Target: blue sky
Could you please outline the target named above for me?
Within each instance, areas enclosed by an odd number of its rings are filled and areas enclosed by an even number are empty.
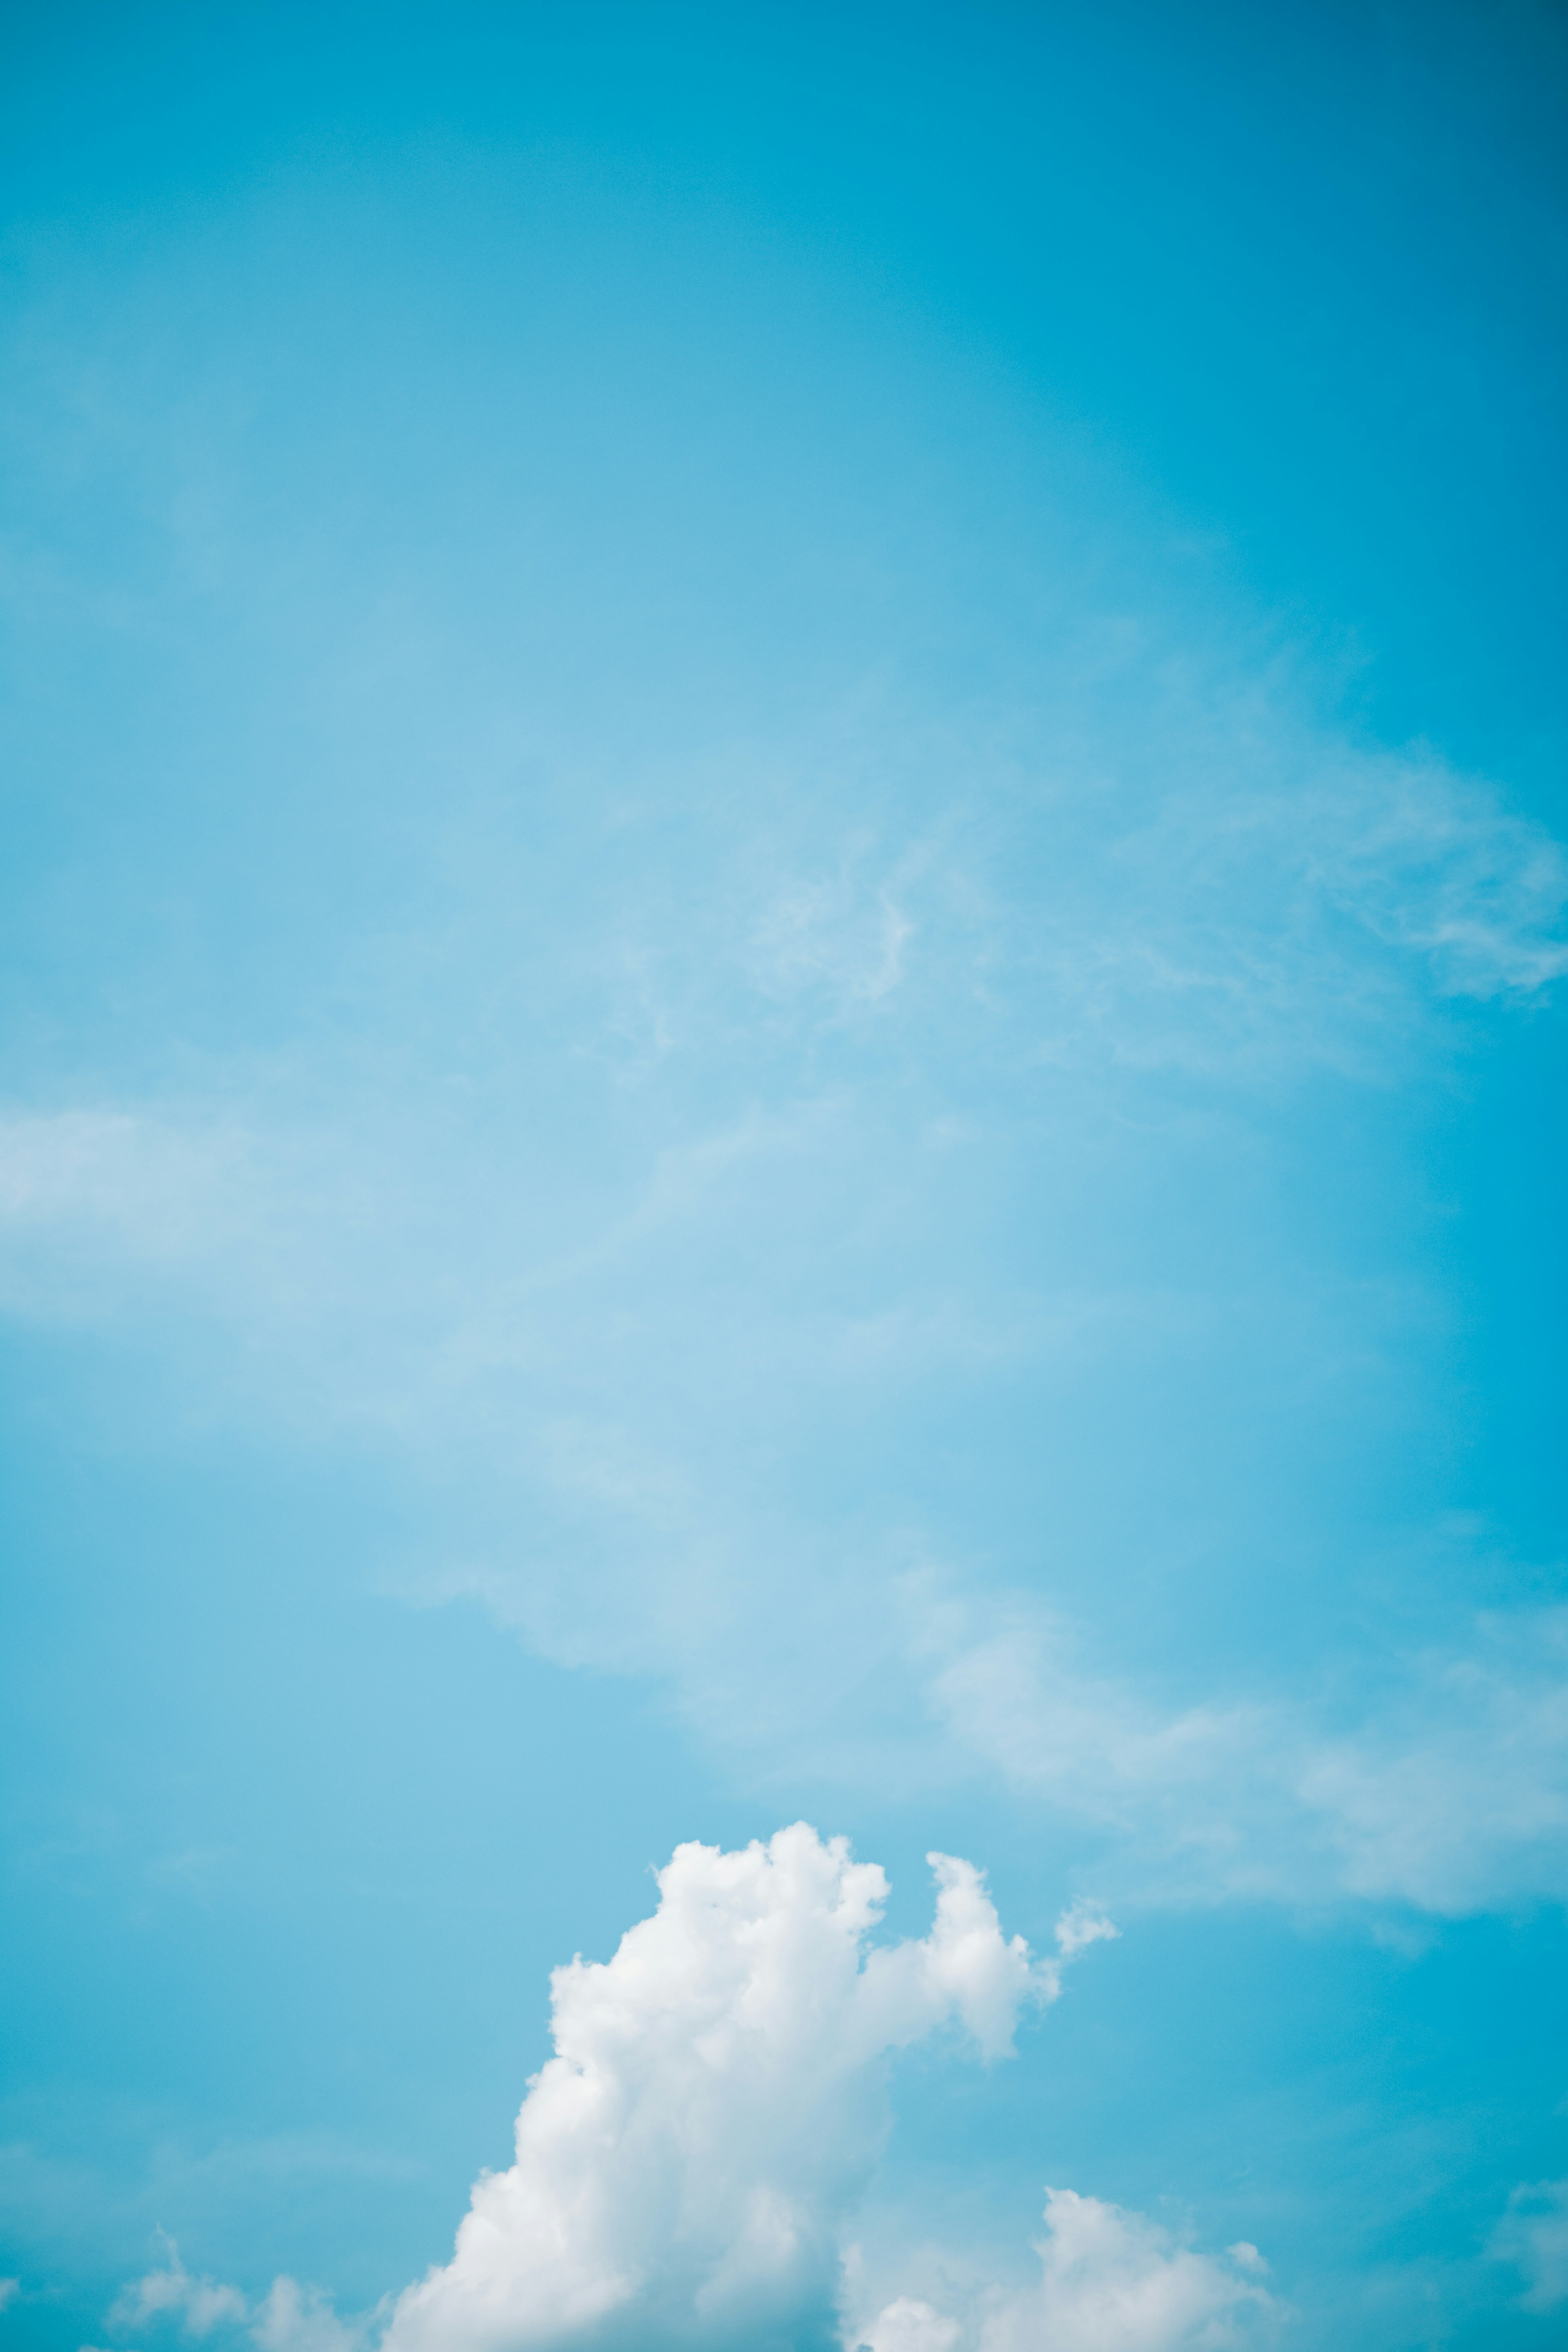
[[[720,2352],[1177,2352],[1200,2346],[1546,2347],[1568,2313],[1568,1670],[1563,1398],[1565,922],[1563,20],[1544,7],[1067,9],[68,9],[9,25],[5,97],[0,1291],[5,1578],[0,2348],[342,2352],[687,2346]]]

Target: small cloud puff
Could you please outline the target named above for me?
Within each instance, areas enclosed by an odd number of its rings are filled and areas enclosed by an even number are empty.
[[[328,2297],[317,2287],[300,2287],[291,2277],[277,2277],[267,2298],[252,2316],[251,2335],[263,2352],[355,2352],[366,2340],[365,2329],[338,2318]]]
[[[227,2323],[242,2323],[248,2314],[245,2297],[234,2287],[191,2275],[182,2262],[174,2240],[160,2231],[166,2251],[166,2263],[124,2290],[110,2315],[112,2325],[121,2328],[135,2327],[162,2315],[178,2316],[185,2335],[201,2339]]]
[[[939,2312],[930,2304],[901,2296],[856,2334],[857,2352],[956,2352],[961,2344],[978,2352],[1206,2352],[1257,2340],[1257,2329],[1280,2316],[1279,2305],[1261,2282],[1268,2266],[1252,2245],[1239,2242],[1220,2258],[1194,2252],[1144,2216],[1068,2189],[1047,2189],[1039,2284],[1016,2294],[989,2290],[962,2321]]]
[[[982,2334],[982,2352],[1177,2352],[1177,2348],[1240,2341],[1240,2322],[1273,2309],[1273,2300],[1257,2278],[1262,2263],[1255,2247],[1240,2245],[1220,2259],[1175,2244],[1169,2233],[1144,2217],[1069,2189],[1047,2189],[1045,2237],[1038,2245],[1043,2272],[1039,2288],[1012,2298],[988,2318]]]
[[[952,2352],[963,2332],[959,2323],[937,2312],[929,2303],[902,2295],[883,2309],[864,2334],[856,2352]]]
[[[1522,2184],[1511,2192],[1507,2211],[1494,2232],[1488,2250],[1493,2258],[1511,2263],[1523,2275],[1527,2284],[1520,2301],[1524,2309],[1541,2313],[1555,2310],[1568,2302],[1568,2179]]]
[[[175,2241],[160,2231],[166,2251],[166,2262],[124,2289],[109,2316],[116,2330],[174,2321],[184,2337],[200,2340],[219,2332],[231,2341],[233,2331],[243,2329],[261,2352],[362,2352],[369,2340],[369,2324],[344,2322],[336,2315],[327,2296],[286,2276],[278,2276],[266,2298],[252,2308],[237,2287],[191,2275],[182,2262]],[[80,2352],[97,2352],[97,2347],[82,2347]]]

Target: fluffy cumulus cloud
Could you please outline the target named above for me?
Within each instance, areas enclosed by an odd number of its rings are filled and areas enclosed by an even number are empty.
[[[686,1844],[660,1874],[658,1909],[627,1934],[611,1961],[559,1969],[552,1982],[555,2054],[533,2083],[518,2118],[515,2165],[479,2181],[451,2262],[403,2295],[387,2335],[388,2352],[433,2352],[563,2343],[586,2334],[607,2343],[797,2343],[814,2326],[826,2341],[838,2270],[840,2228],[868,2179],[886,2131],[885,2054],[947,2026],[984,2059],[1007,2054],[1021,2009],[1057,1997],[1061,1962],[1036,1962],[1020,1938],[1005,1939],[981,1875],[967,1863],[933,1855],[939,1892],[934,1925],[923,1939],[870,1945],[888,1890],[883,1872],[800,1823],[740,1853]],[[1059,1930],[1062,1959],[1109,1928],[1103,1921],[1070,1913]]]
[[[162,2264],[124,2291],[110,2316],[117,2330],[250,2342],[268,2352],[525,2352],[525,2347],[691,2346],[800,2352],[865,2341],[877,2352],[942,2352],[974,2329],[906,2294],[865,2315],[856,2311],[844,2234],[885,2142],[889,2053],[936,2034],[982,2063],[1006,2057],[1025,2010],[1057,2000],[1065,1966],[1115,1928],[1083,1904],[1063,1914],[1050,1958],[1004,1935],[982,1874],[969,1863],[935,1853],[936,1914],[927,1935],[889,1944],[873,1940],[889,1891],[883,1870],[800,1822],[740,1852],[683,1844],[658,1876],[659,1902],[604,1964],[577,1958],[553,1974],[553,2054],[531,2084],[517,2121],[515,2164],[479,2179],[450,2262],[371,2314],[345,2321],[319,2293],[282,2276],[261,2302],[187,2269],[171,2240]],[[1142,2334],[1061,2336],[1063,2346],[1178,2347],[1198,2314],[1224,2315],[1239,2298],[1235,2280],[1110,2208],[1054,2191],[1048,2214],[1044,2290],[1016,2304],[994,2293],[983,2310],[985,2352],[1013,2352],[1096,2307],[1132,2315]]]

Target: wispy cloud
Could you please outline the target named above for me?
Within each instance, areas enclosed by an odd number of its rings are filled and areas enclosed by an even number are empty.
[[[1308,1903],[1352,1897],[1450,1915],[1533,1899],[1568,1900],[1568,1612],[1548,1609],[1480,1618],[1468,1650],[1427,1651],[1386,1660],[1378,1701],[1352,1729],[1332,1727],[1310,1690],[1274,1690],[1267,1698],[1163,1711],[1129,1681],[1084,1670],[1068,1629],[1021,1603],[977,1635],[963,1632],[963,1611],[939,1611],[930,1639],[954,1644],[931,1675],[931,1700],[954,1736],[1054,1811],[1100,1824],[1124,1859],[1110,1865],[1165,1899],[1209,1901],[1233,1896]]]
[[[111,2326],[132,2329],[160,2316],[176,2318],[184,2335],[199,2339],[247,2316],[246,2299],[234,2287],[189,2273],[182,2261],[175,2242],[164,2235],[165,2259],[163,2265],[144,2274],[125,2290],[110,2315]]]
[[[553,777],[525,807],[511,789],[522,722],[500,683],[448,716],[471,777],[435,816],[421,788],[386,786],[423,881],[391,910],[347,902],[300,1017],[202,1054],[178,1047],[140,1085],[16,1096],[0,1127],[0,1299],[18,1318],[112,1336],[166,1369],[158,1412],[230,1416],[285,1444],[383,1444],[453,1500],[441,1549],[386,1577],[415,1600],[469,1596],[552,1658],[664,1677],[688,1720],[763,1771],[898,1751],[925,1775],[986,1767],[1152,1852],[1155,1819],[1206,1885],[1337,1888],[1449,1909],[1551,1884],[1562,1787],[1552,1677],[1455,1659],[1412,1668],[1398,1728],[1334,1727],[1260,1667],[1256,1686],[1143,1696],[1136,1671],[1068,1672],[1045,1630],[1165,1542],[1175,1555],[1255,1552],[1276,1516],[1263,1491],[1305,1462],[1434,1420],[1448,1313],[1439,1271],[1402,1243],[1368,1267],[1281,1204],[1310,1190],[1328,1119],[1349,1196],[1384,1148],[1355,1135],[1449,1085],[1464,1054],[1456,1000],[1498,1022],[1548,995],[1565,970],[1563,856],[1500,792],[1426,752],[1362,747],[1314,709],[1310,682],[1198,622],[1092,616],[1062,625],[1002,696],[960,709],[889,674],[768,740],[731,719],[587,756],[555,736]],[[917,1559],[967,1560],[975,1626],[938,1654],[911,1635],[897,1598]],[[391,658],[372,670],[394,772],[400,669]],[[1266,1447],[1232,1437],[1261,1402],[1273,1417]],[[1011,1481],[1006,1538],[973,1529]],[[1248,1811],[1288,1826],[1276,1870]],[[1422,1790],[1458,1777],[1468,1803],[1424,1808]],[[1003,1595],[1026,1580],[1030,1602],[1009,1633]]]
[[[157,2334],[174,2327],[183,2340],[200,2342],[213,2336],[231,2345],[241,2334],[262,2352],[367,2352],[375,2315],[344,2321],[336,2314],[329,2295],[283,2274],[275,2279],[266,2296],[254,2305],[234,2286],[188,2273],[174,2241],[165,2236],[165,2261],[126,2286],[110,2314],[110,2327],[118,2331],[152,2328]]]
[[[1526,2284],[1520,2300],[1524,2309],[1544,2315],[1568,2303],[1568,2180],[1547,2180],[1520,2185],[1510,2197],[1508,2210],[1493,2233],[1488,2250],[1493,2258],[1512,2264],[1522,2275]]]

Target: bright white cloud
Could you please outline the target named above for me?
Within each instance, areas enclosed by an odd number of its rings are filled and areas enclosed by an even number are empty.
[[[163,2264],[124,2291],[112,2315],[119,2327],[166,2325],[191,2337],[245,2336],[260,2352],[525,2352],[533,2347],[710,2347],[710,2352],[752,2352],[840,2343],[847,2352],[1219,2352],[1279,2315],[1256,2247],[1238,2243],[1222,2257],[1196,2252],[1143,2216],[1067,2189],[1047,2190],[1038,2280],[1026,2287],[984,2284],[972,2258],[943,2268],[967,2280],[955,2312],[910,2291],[871,2300],[862,2256],[845,2233],[887,2135],[886,2063],[890,2053],[947,2028],[981,2059],[1005,2056],[1023,2009],[1058,1998],[1062,1967],[1116,1929],[1085,1904],[1062,1915],[1053,1962],[1034,1960],[1020,1937],[1005,1938],[981,1875],[970,1864],[936,1853],[937,1912],[928,1935],[890,1945],[871,1941],[889,1891],[883,1872],[800,1822],[738,1853],[688,1843],[658,1875],[659,1904],[604,1964],[575,1959],[552,1978],[555,2053],[531,2084],[517,2122],[517,2162],[504,2174],[480,2176],[451,2262],[363,2319],[340,2319],[324,2294],[279,2276],[261,2303],[186,2270],[172,2240]]]
[[[1525,2291],[1520,2299],[1525,2309],[1544,2314],[1568,2304],[1568,2179],[1521,2184],[1510,2195],[1507,2211],[1494,2233],[1489,2250],[1494,2258],[1513,2263],[1525,2278]]]
[[[1061,1961],[1109,1927],[1079,1913],[1064,1921],[1058,1963],[1035,1963],[1020,1938],[1005,1939],[980,1875],[968,1863],[933,1855],[940,1894],[931,1933],[890,1947],[869,1944],[888,1888],[879,1867],[852,1862],[847,1843],[798,1824],[737,1853],[685,1844],[660,1874],[658,1911],[628,1932],[609,1963],[574,1962],[553,1976],[554,2055],[532,2084],[518,2119],[515,2165],[479,2181],[451,2262],[403,2295],[386,2337],[387,2352],[498,2352],[506,2347],[563,2344],[602,2329],[606,2342],[764,2342],[832,2307],[842,2226],[867,2182],[887,2127],[883,2063],[888,2053],[951,2025],[984,2058],[1006,2053],[1022,2008],[1057,1997]]]
[[[963,2331],[959,2322],[937,2311],[931,2305],[917,2298],[901,2295],[884,2307],[864,2329],[854,2331],[858,2338],[855,2352],[952,2352]]]

